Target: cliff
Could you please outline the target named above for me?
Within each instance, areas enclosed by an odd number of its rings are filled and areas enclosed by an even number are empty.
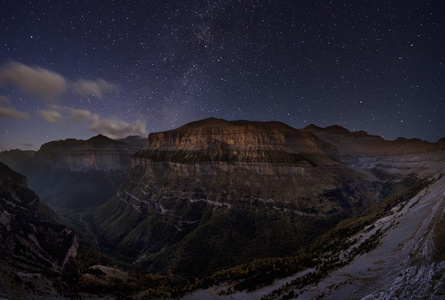
[[[335,147],[329,144],[318,140],[315,135],[297,130],[289,126],[279,122],[270,122],[228,121],[212,118],[190,123],[174,130],[157,133],[151,133],[148,138],[145,151],[151,150],[160,151],[177,151],[175,150],[207,152],[210,160],[222,160],[221,153],[227,154],[235,161],[257,160],[260,162],[268,162],[271,156],[266,153],[270,151],[274,152],[279,151],[289,153],[304,153],[312,155],[320,154],[323,156],[328,155],[335,156],[337,155]]]
[[[195,190],[199,190],[201,195],[205,199],[211,198],[226,202],[245,200],[286,202],[301,205],[301,199],[325,198],[324,193],[343,187],[345,178],[352,182],[358,177],[337,160],[338,154],[335,146],[320,140],[312,133],[298,130],[279,122],[270,122],[228,121],[212,118],[187,124],[175,130],[149,134],[146,147],[135,154],[132,159],[131,166],[132,172],[143,172],[143,181],[151,193],[157,193],[159,184],[184,196],[194,200]],[[319,207],[313,208],[318,212],[328,213],[334,206],[328,205],[323,209]],[[336,209],[340,209],[337,202]]]

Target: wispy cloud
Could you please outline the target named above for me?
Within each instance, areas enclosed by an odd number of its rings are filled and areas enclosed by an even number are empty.
[[[116,93],[118,89],[116,85],[105,80],[99,77],[96,81],[88,80],[82,80],[84,79],[79,80],[73,84],[73,89],[78,95],[82,96],[93,95],[102,100],[105,94]]]
[[[13,84],[26,94],[36,96],[48,102],[53,103],[57,100],[58,97],[66,91],[67,83],[63,76],[57,73],[38,67],[30,67],[17,62],[10,62],[0,68],[0,84],[2,85]]]
[[[116,119],[105,119],[103,120],[97,120],[93,122],[93,123],[89,128],[90,131],[100,133],[114,139],[126,137],[130,135],[137,135],[144,136],[148,134],[145,128],[145,123],[139,120],[137,120],[132,124]]]
[[[25,119],[29,119],[30,115],[28,113],[19,111],[15,109],[6,107],[0,106],[0,118],[6,118]]]
[[[86,120],[92,121],[101,119],[100,118],[99,115],[93,113],[87,110],[81,109],[75,109],[73,108],[69,110],[69,120],[73,122],[80,122]]]
[[[31,143],[22,143],[22,145],[28,148],[32,148],[34,145]]]
[[[145,136],[147,133],[144,122],[137,120],[133,123],[129,123],[115,118],[108,118],[102,119],[100,115],[94,113],[88,110],[75,108],[67,109],[61,108],[58,104],[58,98],[67,91],[68,82],[62,75],[39,67],[32,67],[16,62],[11,62],[0,67],[0,87],[10,85],[14,86],[23,92],[29,95],[35,96],[46,102],[46,109],[38,110],[37,113],[44,121],[55,124],[67,120],[74,122],[80,122],[85,121],[89,122],[89,131],[103,134],[111,138],[123,138],[129,135],[138,135]],[[118,86],[101,78],[94,80],[90,80],[80,79],[69,84],[73,91],[77,94],[81,96],[93,95],[99,99],[103,99],[105,95],[118,92]],[[24,119],[29,118],[30,114],[8,107],[12,102],[6,97],[0,96],[0,113],[0,117]]]
[[[60,112],[56,110],[40,110],[38,112],[42,119],[50,123],[57,123],[61,122],[63,118]]]
[[[128,123],[123,121],[116,118],[109,118],[103,119],[97,114],[91,112],[87,110],[79,109],[69,109],[69,120],[73,122],[91,121],[91,125],[87,128],[92,132],[94,132],[102,134],[114,139],[124,138],[130,135],[138,135],[143,136],[147,135],[146,126],[144,122],[137,120],[132,123]]]

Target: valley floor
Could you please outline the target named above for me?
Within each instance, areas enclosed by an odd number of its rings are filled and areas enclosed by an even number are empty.
[[[379,244],[374,250],[358,256],[349,264],[332,272],[315,285],[309,285],[299,289],[293,289],[291,285],[285,288],[284,285],[312,270],[307,270],[290,277],[275,281],[272,285],[250,293],[243,292],[225,296],[217,295],[227,287],[221,286],[195,292],[184,297],[183,300],[202,299],[258,299],[267,295],[271,296],[271,292],[281,287],[287,292],[293,291],[296,299],[390,299],[399,298],[436,299],[445,298],[445,262],[443,258],[443,231],[445,224],[445,175],[413,198],[403,207],[393,209],[394,213],[379,220],[374,223],[376,229],[381,229],[382,234]]]

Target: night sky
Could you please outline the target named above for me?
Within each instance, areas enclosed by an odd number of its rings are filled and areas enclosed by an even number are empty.
[[[278,120],[297,128],[303,128],[312,123],[321,127],[338,124],[352,131],[363,130],[392,140],[398,137],[417,138],[435,142],[445,134],[445,1],[276,1],[234,0],[212,1],[191,0],[113,1],[36,1],[2,0],[0,7],[0,150],[15,148],[36,150],[44,142],[69,138],[87,139],[100,133],[116,138],[172,129],[191,121],[211,117],[265,121]]]

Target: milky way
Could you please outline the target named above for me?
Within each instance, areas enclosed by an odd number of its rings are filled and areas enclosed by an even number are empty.
[[[132,134],[145,136],[149,132],[168,130],[194,120],[210,117],[267,121],[278,120],[297,128],[302,128],[312,123],[322,127],[337,124],[351,130],[364,130],[391,140],[401,136],[436,141],[445,135],[445,54],[445,1],[256,1],[252,0],[198,1],[19,1],[13,0],[0,2],[0,150],[13,148],[38,149],[43,142],[68,138],[88,138],[100,132],[116,139]]]

